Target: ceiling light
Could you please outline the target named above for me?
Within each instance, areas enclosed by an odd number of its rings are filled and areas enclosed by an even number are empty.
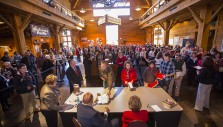
[[[80,13],[85,13],[86,11],[82,8],[81,7]]]
[[[90,19],[91,22],[94,22],[94,19]]]
[[[82,28],[77,26],[77,28],[76,26],[77,30],[82,30]]]
[[[129,20],[133,20],[133,19],[130,15]]]
[[[138,7],[135,8],[136,11],[140,11],[142,9]]]
[[[84,24],[80,22],[78,25],[82,27],[84,27]]]

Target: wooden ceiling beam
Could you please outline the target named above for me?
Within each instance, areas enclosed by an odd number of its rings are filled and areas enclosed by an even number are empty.
[[[158,21],[158,23],[165,31],[166,29],[163,23],[162,23]]]
[[[63,26],[60,26],[58,33],[58,35],[61,31],[62,33],[63,28],[67,25],[64,24]]]
[[[71,10],[74,10],[76,7],[79,1],[80,0],[73,0],[73,2],[71,4]]]
[[[195,13],[190,7],[187,7],[187,8],[191,13],[193,17],[198,24],[201,24],[203,22]]]
[[[145,0],[147,4],[151,6],[152,5],[152,1],[150,0]]]
[[[206,25],[206,26],[210,24],[213,20],[223,8],[223,4],[221,4],[221,5],[215,12],[212,16],[211,18]]]
[[[25,18],[23,21],[23,22],[20,27],[20,29],[24,30],[29,24],[31,20],[32,14],[30,12]]]
[[[0,14],[0,19],[4,21],[2,22],[4,22],[14,31],[16,31],[15,27],[8,21]]]

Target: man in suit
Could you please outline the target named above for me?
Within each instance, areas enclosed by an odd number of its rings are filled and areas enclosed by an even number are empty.
[[[80,122],[83,127],[114,127],[118,127],[119,121],[117,118],[112,119],[110,124],[108,121],[107,121],[109,109],[106,106],[105,109],[104,114],[102,117],[100,114],[100,112],[99,112],[92,107],[93,103],[93,97],[92,93],[88,92],[84,94],[82,103],[78,104],[77,109],[77,118],[79,122]]]
[[[81,87],[81,82],[82,84],[83,79],[80,69],[77,65],[76,67],[76,63],[72,58],[69,62],[69,66],[70,65],[66,71],[66,75],[68,79],[70,88],[70,92],[73,92],[74,88],[73,90],[73,85],[75,84],[79,84],[79,87]]]

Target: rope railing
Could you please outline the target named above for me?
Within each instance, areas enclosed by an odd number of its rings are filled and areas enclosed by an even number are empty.
[[[49,71],[50,70],[54,69],[56,66],[56,73],[57,75],[57,70],[61,65],[65,64],[65,62],[58,64],[56,61],[56,65],[48,69],[41,72],[41,75]],[[39,95],[39,85],[37,80],[38,78],[37,79],[38,74],[36,74],[38,73],[34,74],[34,76],[37,82],[36,83],[38,95]],[[9,86],[0,90],[0,93],[14,87],[15,86]],[[61,75],[59,70],[60,77],[59,75],[59,79],[61,79]]]

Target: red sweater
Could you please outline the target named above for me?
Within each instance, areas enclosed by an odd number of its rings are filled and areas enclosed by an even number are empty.
[[[128,60],[124,55],[122,58],[117,57],[116,60],[116,62],[119,67],[123,67],[124,63],[124,62]],[[123,63],[120,63],[121,62]]]
[[[129,72],[129,81],[127,78],[127,73],[126,69],[122,69],[121,75],[121,79],[124,84],[126,80],[128,82],[134,81],[132,82],[136,81],[137,77],[136,70],[133,68],[131,68]],[[124,85],[126,85],[125,83]]]
[[[136,120],[140,120],[146,122],[148,122],[149,118],[148,117],[148,111],[146,110],[142,110],[138,112],[127,111],[123,112],[122,121],[122,127],[128,127],[128,124],[133,121]]]

